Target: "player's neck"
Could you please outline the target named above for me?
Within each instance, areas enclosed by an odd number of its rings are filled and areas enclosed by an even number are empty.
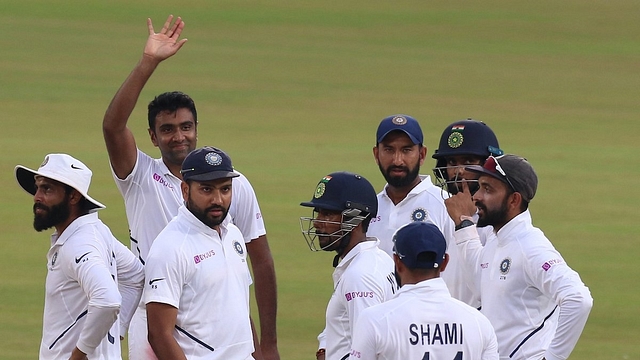
[[[396,205],[407,197],[408,194],[422,181],[420,177],[421,176],[417,176],[415,180],[411,184],[401,187],[396,187],[389,184],[386,189],[387,196],[390,198],[394,205]]]

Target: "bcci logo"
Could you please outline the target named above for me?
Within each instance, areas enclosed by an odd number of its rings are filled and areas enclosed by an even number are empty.
[[[218,154],[214,152],[211,152],[205,155],[205,160],[209,165],[216,166],[220,165],[222,162],[222,157]]]
[[[407,123],[407,121],[405,117],[399,116],[397,116],[393,118],[392,121],[395,125],[403,125]]]
[[[314,198],[317,198],[315,199],[322,197],[326,189],[326,187],[325,183],[322,182],[318,184],[314,194]]]
[[[418,208],[414,210],[411,215],[411,220],[415,222],[421,222],[426,220],[427,216],[427,212],[425,209],[421,208]]]
[[[509,258],[505,258],[500,264],[500,270],[501,274],[506,275],[509,271],[511,266],[512,260]]]
[[[330,176],[325,176],[318,184],[314,193],[314,198],[318,199],[324,195],[326,188],[326,183],[327,183],[333,178]]]
[[[237,240],[233,242],[233,246],[235,250],[238,254],[242,256],[244,254],[244,250],[241,244],[240,244]]]
[[[447,142],[450,148],[456,148],[460,147],[463,143],[464,139],[463,135],[459,132],[455,131],[453,132],[452,132],[448,138]]]

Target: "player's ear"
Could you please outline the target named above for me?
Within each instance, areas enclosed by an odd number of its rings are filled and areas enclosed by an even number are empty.
[[[183,180],[181,183],[181,189],[184,202],[187,202],[189,197],[189,184],[185,181]]]
[[[449,254],[447,253],[445,253],[445,256],[443,261],[441,265],[440,266],[440,272],[446,271],[445,270],[448,264],[449,260]]]
[[[426,146],[420,145],[419,148],[419,153],[420,165],[424,165],[423,164],[426,158],[427,148]]]
[[[157,137],[155,131],[150,128],[148,128],[148,131],[150,138],[151,141],[155,147],[158,147],[158,142]]]
[[[377,145],[373,147],[373,152],[374,158],[377,164],[379,165],[378,156],[378,145]]]

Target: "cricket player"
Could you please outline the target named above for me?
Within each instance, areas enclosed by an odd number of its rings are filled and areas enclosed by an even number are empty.
[[[232,198],[233,184],[232,179],[239,176],[233,169],[231,160],[225,152],[216,148],[204,147],[191,152],[185,159],[182,166],[183,181],[181,187],[185,203],[179,210],[177,215],[158,236],[151,248],[145,268],[146,281],[143,300],[146,306],[150,344],[159,360],[201,359],[218,360],[242,360],[253,359],[254,345],[249,313],[249,287],[252,281],[247,262],[247,253],[242,233],[230,220],[228,213]]]
[[[538,178],[533,168],[526,159],[515,155],[504,155],[497,157],[490,156],[482,166],[472,165],[465,167],[465,171],[477,173],[479,188],[472,198],[478,213],[477,226],[473,221],[474,210],[469,210],[471,195],[466,182],[462,183],[462,191],[445,201],[449,213],[458,229],[455,233],[456,243],[469,270],[476,273],[482,306],[481,312],[490,320],[496,332],[501,359],[567,359],[575,346],[586,323],[593,301],[589,291],[576,272],[572,270],[539,228],[533,227],[529,206],[537,190]],[[481,245],[476,227],[493,226],[498,240]]]
[[[121,359],[120,335],[125,333],[134,310],[140,299],[144,278],[143,267],[128,249],[114,237],[108,227],[98,218],[97,211],[106,207],[88,195],[92,172],[80,161],[66,154],[48,154],[37,171],[18,165],[15,169],[16,179],[23,189],[33,196],[34,228],[38,232],[54,227],[55,231],[51,236],[51,246],[48,252],[42,339],[39,356],[40,360],[79,359],[104,360]]]
[[[465,166],[474,165],[482,165],[489,156],[498,156],[503,154],[495,134],[491,128],[483,122],[469,118],[468,119],[456,121],[448,125],[443,131],[440,138],[439,145],[432,156],[436,161],[436,166],[433,170],[436,185],[441,187],[443,200],[462,191],[462,182],[466,182],[472,196],[478,190],[477,174],[464,171]],[[481,307],[478,291],[475,285],[479,283],[479,279],[473,277],[474,272],[464,270],[464,264],[459,265],[464,271],[468,286],[471,290],[472,296],[465,301],[476,309]],[[480,240],[483,245],[488,242],[497,239],[491,225],[478,229]],[[468,201],[470,211],[475,212],[475,207],[472,201]],[[477,212],[472,218],[477,222]],[[452,243],[452,247],[456,246]]]
[[[319,348],[316,354],[316,360],[345,360],[349,355],[355,322],[363,309],[390,299],[397,288],[393,270],[393,262],[389,256],[378,248],[379,241],[366,235],[369,222],[377,213],[376,193],[372,185],[362,176],[347,172],[334,172],[322,178],[315,188],[314,195],[310,201],[301,203],[302,206],[314,208],[312,217],[300,217],[302,232],[311,250],[335,251],[333,280],[334,290],[327,307],[326,314],[325,329],[319,336]]]
[[[394,298],[388,301],[363,310],[356,323],[350,355],[350,359],[365,360],[402,359],[457,359],[498,360],[498,346],[494,330],[487,318],[475,309],[452,297],[439,274],[446,270],[449,257],[446,253],[446,240],[436,225],[424,222],[411,222],[398,230],[394,236],[394,260],[396,272],[401,282],[401,288]]]
[[[423,144],[423,133],[418,121],[411,116],[398,114],[386,117],[379,124],[376,134],[376,145],[373,149],[373,154],[379,168],[387,183],[378,195],[378,215],[372,218],[368,234],[380,239],[380,247],[392,258],[392,237],[397,229],[410,222],[432,222],[441,230],[449,244],[453,244],[454,224],[448,216],[443,200],[441,190],[433,184],[429,175],[420,175],[420,168],[426,157],[427,148]],[[474,304],[476,298],[468,282],[470,281],[460,267],[456,247],[449,245],[449,254],[451,258],[448,270],[442,276],[450,290],[453,297],[469,304]]]
[[[103,122],[103,132],[114,180],[123,197],[130,231],[131,249],[144,265],[153,240],[178,212],[178,208],[183,204],[181,189],[182,175],[180,171],[183,160],[196,147],[198,119],[195,103],[188,95],[177,91],[162,93],[148,104],[148,131],[151,142],[160,150],[161,158],[155,159],[138,149],[134,136],[127,123],[143,88],[161,62],[177,53],[187,40],[179,38],[185,26],[181,18],[175,20],[170,16],[160,31],[155,33],[151,20],[147,21],[149,35],[141,58],[115,95],[106,111]],[[260,347],[266,360],[278,360],[276,327],[277,295],[274,264],[267,240],[263,217],[254,190],[245,176],[238,172],[238,176],[233,179],[234,186],[233,197],[229,211],[231,221],[240,228],[245,240],[255,279],[255,293],[260,321]],[[129,357],[138,360],[155,359],[147,340],[147,326],[143,304],[134,315],[129,333]]]

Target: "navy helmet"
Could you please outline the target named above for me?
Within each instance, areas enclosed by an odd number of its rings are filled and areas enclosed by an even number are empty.
[[[469,118],[457,121],[447,126],[441,136],[438,148],[432,156],[436,160],[436,166],[433,171],[436,178],[436,183],[451,193],[456,193],[457,187],[452,184],[456,179],[449,179],[446,171],[447,167],[447,157],[459,155],[472,155],[480,157],[484,160],[490,156],[496,156],[503,155],[503,151],[500,148],[497,137],[491,128],[483,122]]]
[[[354,173],[341,171],[332,173],[323,177],[316,186],[311,200],[300,204],[301,206],[314,208],[313,217],[300,217],[302,233],[312,251],[325,250],[332,250],[328,248],[339,242],[348,242],[349,235],[354,228],[364,221],[368,221],[377,215],[378,205],[376,192],[374,188],[366,178]],[[315,212],[318,210],[327,210],[340,212],[342,216],[340,223],[340,229],[329,236],[335,237],[335,241],[328,245],[323,247],[316,246],[317,235],[313,224],[318,222]],[[368,227],[368,222],[363,225],[365,232]],[[338,247],[338,253],[343,245]]]

